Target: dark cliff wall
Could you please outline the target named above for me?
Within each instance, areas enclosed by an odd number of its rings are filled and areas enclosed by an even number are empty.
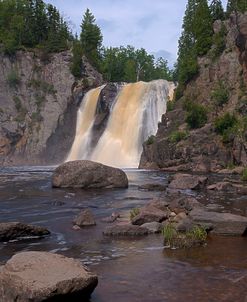
[[[227,112],[233,113],[242,120],[246,117],[247,111],[247,14],[238,16],[232,15],[230,19],[224,22],[216,21],[214,25],[214,30],[216,34],[220,32],[223,26],[226,30],[224,39],[225,41],[225,49],[218,57],[212,56],[214,49],[211,50],[207,56],[198,58],[199,68],[199,72],[197,76],[189,82],[181,99],[175,102],[173,110],[164,115],[160,124],[156,137],[144,144],[144,149],[140,163],[140,168],[163,168],[173,170],[212,171],[217,171],[233,164],[247,166],[247,133],[242,133],[241,140],[237,134],[233,138],[231,144],[227,144],[222,141],[222,137],[215,132],[215,119]],[[184,103],[188,100],[204,106],[207,110],[208,121],[204,127],[193,130],[188,129],[186,122],[186,112],[184,108]],[[224,90],[227,91],[228,101],[221,106],[215,107],[212,95],[213,91],[217,90],[221,83],[224,83]],[[172,138],[172,135],[176,132],[186,132],[186,136],[182,140]]]

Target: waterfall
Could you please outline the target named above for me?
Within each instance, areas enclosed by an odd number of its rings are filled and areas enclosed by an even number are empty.
[[[140,82],[122,85],[112,106],[109,118],[105,129],[95,147],[91,150],[90,143],[93,133],[92,129],[95,121],[97,103],[100,94],[103,87],[96,88],[88,92],[84,98],[81,107],[78,112],[77,119],[77,123],[76,136],[67,160],[84,159],[88,159],[113,166],[122,167],[138,167],[143,143],[149,136],[156,133],[161,116],[166,110],[166,103],[174,88],[174,84],[163,80],[158,80],[147,83],[145,82]]]

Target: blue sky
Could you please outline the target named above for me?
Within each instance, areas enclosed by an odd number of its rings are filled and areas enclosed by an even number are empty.
[[[103,45],[108,46],[132,45],[138,48],[144,47],[149,53],[153,53],[157,56],[163,56],[171,63],[175,62],[177,50],[177,44],[181,31],[182,22],[187,0],[68,0],[46,0],[57,7],[65,18],[70,21],[72,29],[79,33],[81,20],[86,8],[89,8],[95,16],[97,23],[101,28],[104,38]],[[223,0],[224,6],[228,0]]]

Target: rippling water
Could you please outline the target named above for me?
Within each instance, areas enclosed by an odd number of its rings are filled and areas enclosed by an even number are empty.
[[[101,231],[108,225],[100,221],[115,211],[128,215],[131,208],[142,205],[160,193],[139,190],[138,186],[147,183],[157,183],[166,184],[168,177],[166,173],[136,170],[126,170],[130,183],[129,189],[121,190],[92,190],[52,189],[50,179],[54,167],[0,168],[0,209],[1,221],[20,221],[47,227],[52,233],[50,237],[40,240],[32,239],[0,244],[0,262],[4,262],[18,251],[39,250],[55,252],[79,259],[99,276],[99,284],[91,298],[92,302],[117,302],[210,301],[216,302],[221,301],[247,301],[247,290],[246,286],[247,276],[247,238],[210,238],[206,247],[202,247],[189,250],[168,250],[163,248],[161,235],[153,235],[140,239],[115,239],[104,237]],[[221,209],[231,209],[236,212],[242,212],[246,210],[246,197],[237,197],[229,195],[203,197],[204,202],[211,203],[216,201]],[[97,226],[76,231],[72,230],[72,220],[81,209],[90,207],[96,218]]]

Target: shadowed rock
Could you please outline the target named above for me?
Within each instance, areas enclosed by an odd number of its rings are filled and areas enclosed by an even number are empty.
[[[85,269],[79,261],[56,254],[44,252],[22,252],[12,257],[4,266],[0,267],[0,300],[6,302],[24,302],[29,301],[36,302],[47,301],[51,302],[66,301],[85,301],[91,294],[97,285],[98,281],[97,276],[85,270]]]
[[[50,233],[47,229],[39,226],[35,226],[18,222],[8,222],[6,223],[0,223],[0,241],[6,241],[13,240],[19,238],[33,236],[41,237],[47,235],[51,234]]]
[[[176,174],[174,178],[169,185],[169,188],[172,189],[177,189],[184,190],[188,189],[195,190],[200,189],[204,187],[207,181],[207,177],[201,176],[197,176],[186,174]]]
[[[66,162],[55,169],[52,179],[52,183],[53,187],[68,187],[89,189],[90,188],[128,188],[128,180],[126,174],[120,169],[108,166],[98,163],[90,161],[84,160],[78,160],[76,161]]]
[[[146,228],[135,225],[128,224],[124,224],[122,225],[117,225],[106,228],[106,229],[103,233],[104,235],[109,236],[141,236],[146,235],[150,232]]]

